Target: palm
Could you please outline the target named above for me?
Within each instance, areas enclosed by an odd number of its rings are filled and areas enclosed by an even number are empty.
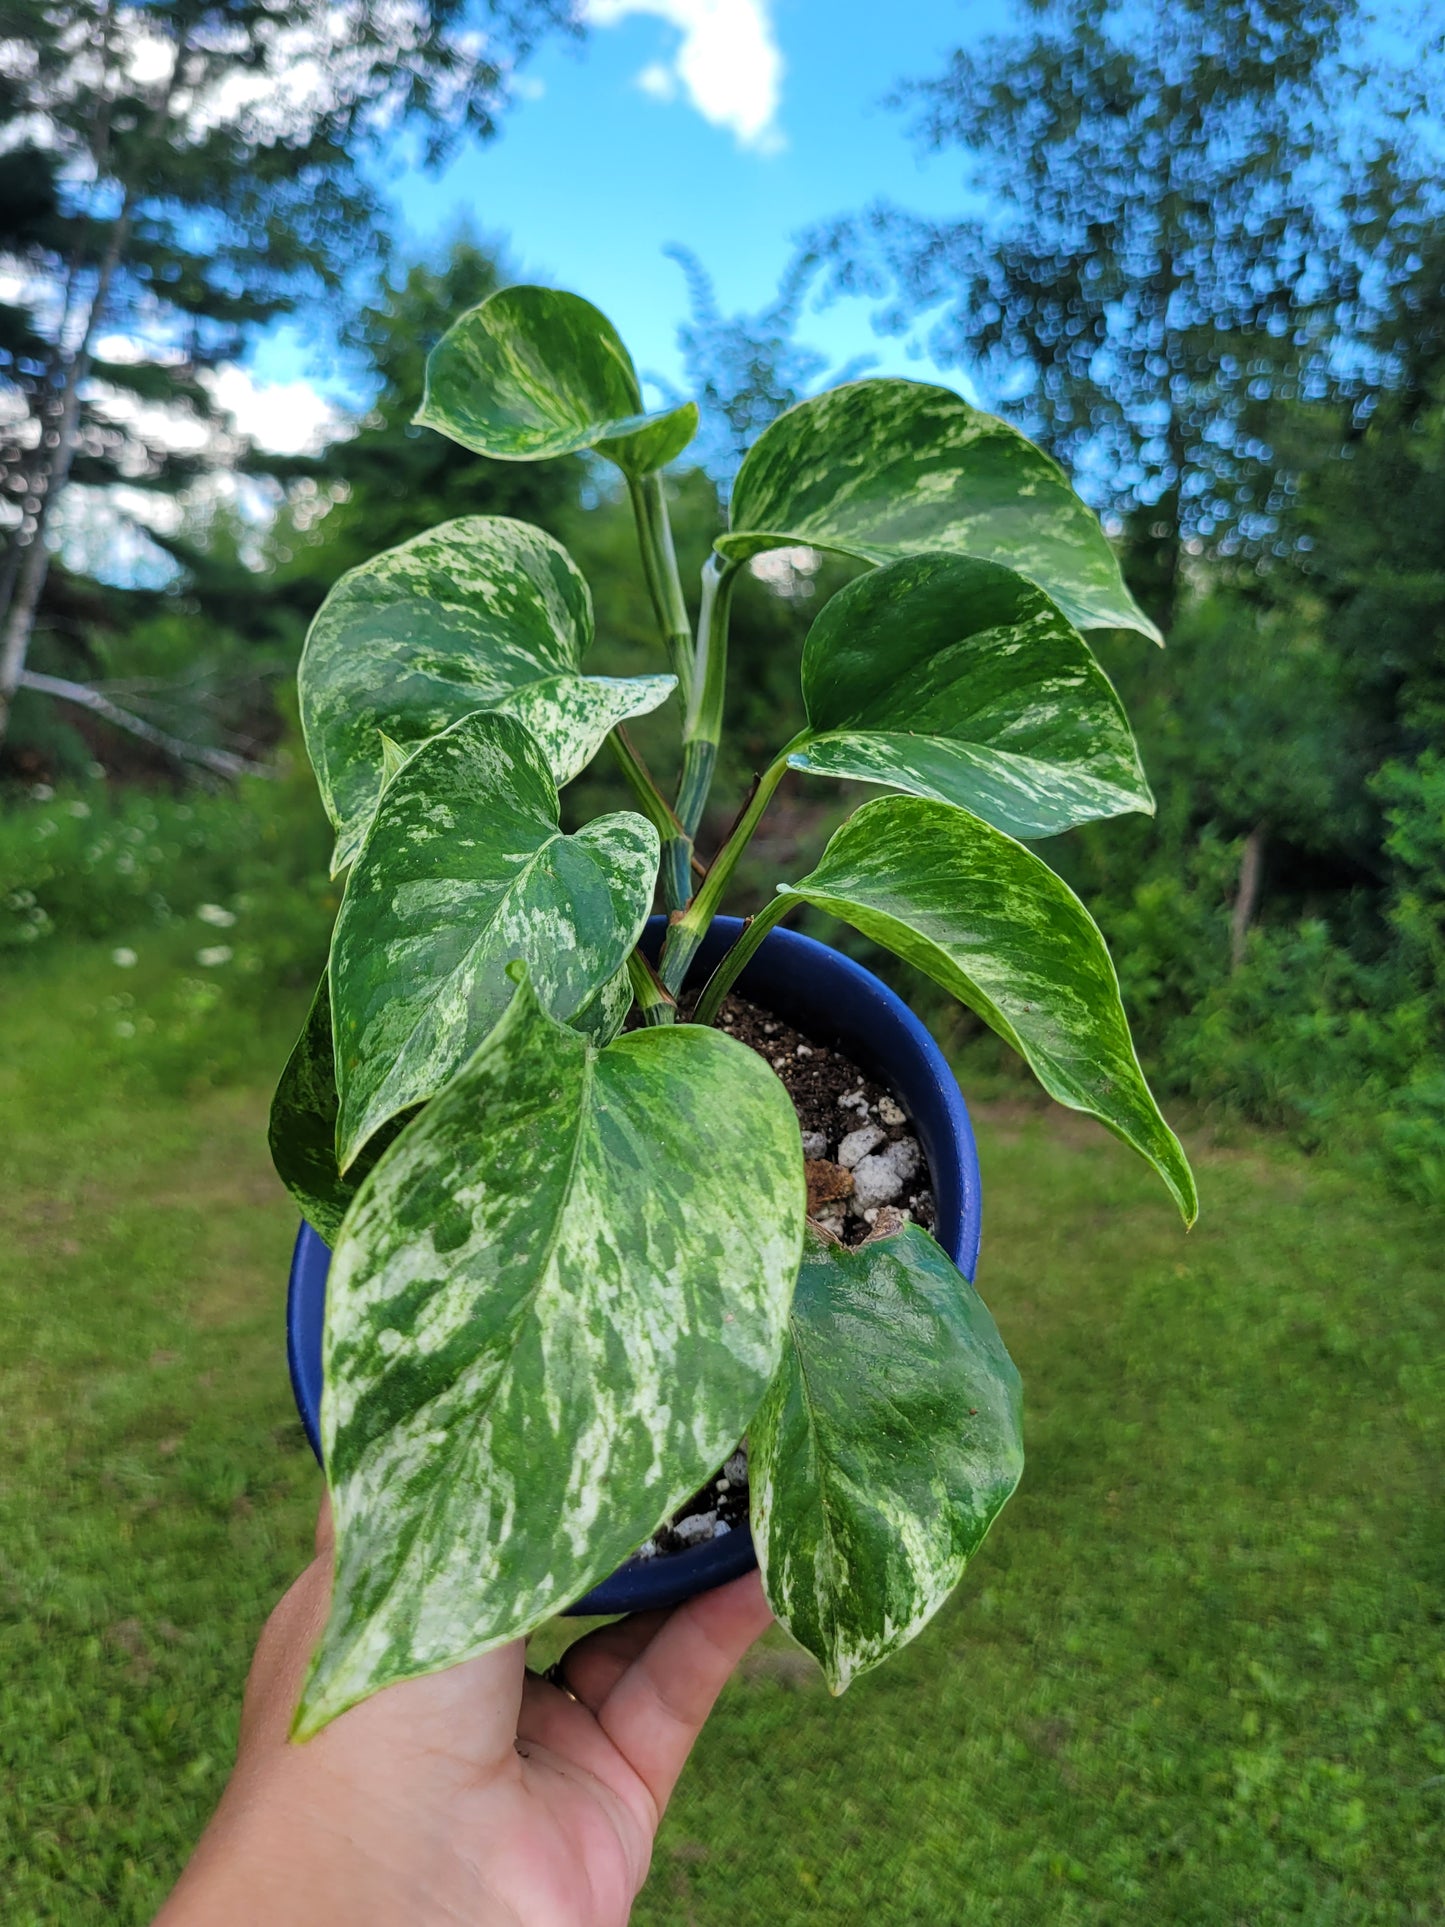
[[[525,1670],[520,1643],[405,1689],[405,1697],[386,1692],[370,1703],[371,1717],[405,1720],[384,1751],[429,1763],[427,1772],[408,1775],[412,1788],[432,1799],[445,1787],[455,1802],[445,1825],[453,1885],[444,1915],[474,1921],[486,1904],[522,1922],[561,1927],[621,1927],[645,1877],[658,1821],[701,1723],[735,1660],[769,1620],[755,1576],[668,1613],[638,1615],[590,1634],[570,1650],[564,1663],[568,1692]],[[484,1863],[473,1848],[487,1842]]]
[[[281,1602],[262,1636],[248,1686],[236,1775],[201,1847],[162,1918],[175,1923],[266,1917],[274,1922],[315,1918],[312,1890],[338,1919],[498,1927],[622,1927],[647,1871],[656,1826],[695,1738],[727,1676],[770,1618],[756,1574],[667,1612],[634,1616],[587,1635],[565,1656],[566,1691],[527,1671],[520,1642],[429,1677],[395,1685],[349,1711],[303,1747],[286,1742],[306,1663],[326,1614],[330,1580],[330,1522],[324,1510],[318,1529],[318,1558]],[[237,1891],[231,1868],[246,1867]]]

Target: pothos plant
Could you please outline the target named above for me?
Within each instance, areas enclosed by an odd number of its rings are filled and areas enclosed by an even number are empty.
[[[723,998],[770,927],[801,904],[839,918],[945,987],[1022,1054],[1053,1098],[1094,1116],[1149,1161],[1192,1222],[1192,1176],[1139,1071],[1105,943],[1083,906],[1026,842],[1153,803],[1123,710],[1080,631],[1121,626],[1152,637],[1098,524],[1054,462],[1010,427],[935,385],[865,379],[800,403],[763,432],[744,461],[690,621],[671,541],[662,474],[695,433],[693,403],[646,415],[630,355],[599,311],[568,293],[514,286],[462,316],[431,353],[419,422],[490,458],[522,461],[593,449],[626,477],[667,673],[616,679],[586,673],[593,621],[588,585],[558,542],[520,521],[469,515],[434,528],[344,576],[313,622],[299,673],[304,732],[346,879],[327,969],[275,1097],[270,1136],[277,1167],[309,1221],[334,1248],[327,1294],[321,1432],[337,1532],[334,1598],[295,1723],[302,1737],[384,1684],[438,1669],[526,1632],[612,1571],[748,1437],[752,1535],[770,1603],[839,1689],[914,1636],[950,1591],[1021,1474],[1019,1380],[979,1295],[922,1228],[911,1223],[850,1251],[808,1229],[800,1129],[785,1088],[763,1059],[713,1026]],[[819,611],[801,658],[806,728],[780,747],[708,865],[695,852],[724,716],[730,594],[753,556],[804,544],[871,564]],[[713,972],[687,1022],[677,1008],[689,967],[770,799],[788,770],[884,787],[839,828],[810,872],[778,886]],[[557,793],[607,744],[638,806],[563,832]],[[681,723],[681,787],[669,802],[632,749],[624,722],[670,702]],[[655,967],[637,945],[658,894],[670,920]]]

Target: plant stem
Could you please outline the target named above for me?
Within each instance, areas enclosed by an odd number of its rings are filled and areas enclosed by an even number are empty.
[[[633,949],[628,958],[629,979],[645,1025],[649,1026],[674,1023],[676,1019],[676,1007],[674,999],[663,987],[651,965],[638,949]]]
[[[660,962],[661,980],[674,995],[679,990],[691,962],[721,904],[728,882],[786,770],[788,755],[801,737],[794,737],[757,781],[734,827],[707,872],[701,887],[686,909],[672,918]]]
[[[643,571],[660,633],[668,651],[671,667],[678,680],[682,702],[690,705],[693,673],[691,630],[674,548],[661,474],[656,472],[640,477],[627,477],[637,528]]]
[[[666,909],[670,912],[683,907],[691,893],[691,880],[694,873],[700,880],[705,874],[704,866],[693,855],[691,841],[623,727],[619,725],[609,734],[608,743],[642,811],[659,831],[663,844],[660,875]]]
[[[696,648],[684,730],[683,768],[676,809],[688,834],[695,837],[710,789],[721,734],[727,674],[728,632],[733,584],[740,565],[712,555],[703,568]]]
[[[618,724],[609,734],[607,741],[643,812],[665,838],[678,835],[682,830],[681,824],[623,726]]]
[[[769,932],[780,920],[790,906],[789,898],[778,896],[747,922],[738,939],[722,957],[701,994],[692,1021],[705,1026],[715,1022],[728,991]]]

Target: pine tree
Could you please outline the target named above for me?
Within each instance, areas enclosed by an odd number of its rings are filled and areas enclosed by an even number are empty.
[[[27,291],[0,314],[0,388],[8,402],[0,429],[0,744],[25,667],[48,570],[47,528],[69,482],[119,478],[172,487],[185,469],[146,417],[176,407],[220,428],[203,374],[237,354],[251,330],[376,268],[385,251],[380,205],[363,163],[377,143],[412,123],[432,161],[466,133],[492,134],[515,66],[539,30],[571,23],[571,0],[491,0],[485,34],[458,0],[351,0],[344,6],[301,0],[282,11],[259,0],[153,0],[143,8],[108,0],[0,0],[0,40],[20,49],[0,99],[0,127],[13,130],[4,165],[26,193],[0,226],[0,259]],[[103,353],[117,339],[128,351]]]

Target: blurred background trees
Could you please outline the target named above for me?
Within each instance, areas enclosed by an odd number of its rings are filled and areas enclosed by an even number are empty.
[[[219,0],[157,0],[141,9],[106,0],[4,0],[0,38],[12,51],[1,85],[0,257],[17,292],[0,311],[0,533],[0,744],[4,743],[49,579],[48,530],[73,484],[106,491],[105,508],[145,539],[151,521],[139,503],[242,456],[206,376],[241,353],[252,332],[311,301],[343,295],[386,251],[380,199],[366,165],[380,138],[413,123],[428,161],[440,160],[462,134],[491,135],[513,70],[535,33],[570,21],[570,9],[551,0],[493,0],[485,34],[459,0],[399,8],[388,4],[231,6]],[[83,656],[85,599],[56,595],[56,640]]]
[[[669,482],[684,576],[695,581],[743,447],[799,395],[842,377],[806,340],[813,291],[872,293],[882,328],[908,334],[1064,461],[1119,543],[1133,586],[1170,632],[1164,653],[1106,635],[1098,650],[1134,716],[1160,805],[1158,818],[1098,825],[1045,852],[1087,898],[1114,945],[1149,1070],[1163,1086],[1317,1142],[1367,1142],[1408,1190],[1445,1194],[1445,231],[1439,188],[1439,50],[1423,17],[1390,36],[1348,0],[1194,0],[1143,10],[1104,0],[1044,0],[897,94],[924,147],[960,157],[963,212],[946,220],[883,204],[820,222],[772,302],[755,313],[724,313],[700,257],[678,248],[692,311],[680,334],[688,380],[706,412],[694,466]],[[466,125],[487,133],[530,37],[568,25],[564,4],[499,7],[489,62],[456,40],[457,16],[432,7],[400,65],[392,15],[287,13],[287,32],[347,35],[339,87],[274,119],[277,15],[230,23],[170,2],[148,20],[147,65],[96,14],[81,59],[76,10],[34,12],[35,68],[0,84],[0,118],[26,129],[41,101],[57,142],[13,136],[0,153],[0,247],[22,292],[0,308],[1,502],[11,613],[65,473],[48,425],[74,409],[72,484],[112,517],[95,572],[69,538],[39,600],[30,675],[85,684],[191,750],[270,764],[287,727],[287,685],[311,614],[342,570],[450,515],[498,512],[540,522],[576,553],[597,596],[598,667],[627,673],[657,665],[626,501],[593,463],[491,464],[412,426],[428,348],[449,321],[512,274],[503,244],[464,232],[432,259],[392,258],[364,155],[382,110],[415,114],[434,152]],[[208,376],[267,317],[305,309],[319,288],[338,314],[359,400],[319,453],[282,457],[249,447],[227,422]],[[717,787],[721,814],[797,714],[797,659],[812,612],[848,571],[814,556],[764,557],[736,605],[730,767]],[[20,685],[0,772],[14,799],[67,780],[175,785],[178,753]],[[36,942],[67,899],[53,855],[35,854],[21,809],[0,817],[0,903],[22,899],[0,942]],[[758,858],[771,883],[838,802],[833,790],[800,781],[787,789]],[[115,568],[115,526],[132,526],[152,568]],[[666,766],[667,730],[652,718],[637,726],[644,754]],[[604,760],[586,779],[589,801],[612,783]]]

